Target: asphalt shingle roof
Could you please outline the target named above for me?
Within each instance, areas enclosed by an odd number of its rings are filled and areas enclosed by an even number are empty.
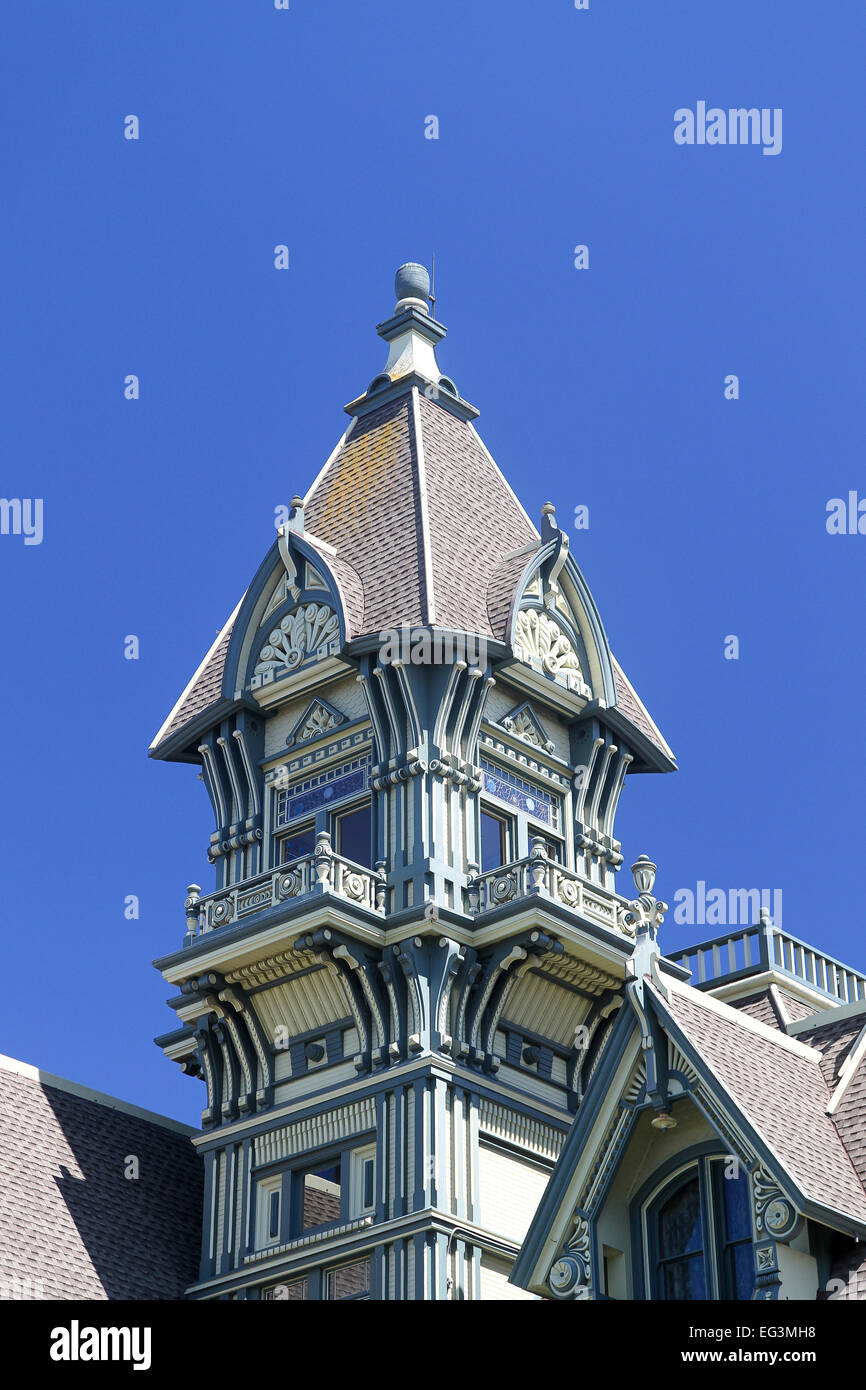
[[[0,1296],[54,1299],[178,1299],[197,1276],[201,1235],[202,1205],[202,1167],[187,1134],[98,1101],[5,1069],[0,1074]],[[125,1177],[129,1156],[138,1158],[138,1178]]]
[[[350,638],[399,629],[402,623],[438,627],[504,641],[516,585],[539,535],[470,424],[421,392],[407,391],[359,418],[306,498],[304,516],[311,543],[318,538],[338,552],[326,559],[341,586]],[[160,744],[220,700],[224,665],[231,632],[229,627],[210,653],[161,737]],[[614,662],[618,709],[667,757],[671,752],[619,666]]]
[[[707,1070],[720,1081],[752,1126],[779,1159],[806,1198],[866,1222],[866,1193],[833,1120],[825,1112],[831,1095],[820,1063],[783,1045],[784,1034],[777,1040],[744,1024],[735,1011],[706,998],[697,991],[672,988],[669,1004],[653,989],[656,998],[698,1052]]]

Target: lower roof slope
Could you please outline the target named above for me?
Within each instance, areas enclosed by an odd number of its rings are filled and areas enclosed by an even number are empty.
[[[4,1296],[52,1299],[178,1299],[197,1276],[201,1236],[202,1190],[201,1164],[190,1141],[192,1130],[94,1094],[6,1058],[0,1060],[0,1230],[0,1288]],[[138,1178],[124,1176],[129,1155],[139,1159]]]
[[[823,1069],[820,1051],[808,1052],[803,1034],[795,1041],[717,1000],[676,982],[671,984],[667,1002],[648,981],[659,1015],[669,1017],[701,1057],[705,1070],[720,1083],[769,1150],[775,1154],[805,1197],[866,1225],[866,1190],[834,1119],[826,1113],[831,1094]]]

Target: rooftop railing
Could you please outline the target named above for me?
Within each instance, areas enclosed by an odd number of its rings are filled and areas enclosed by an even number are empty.
[[[203,896],[198,885],[190,885],[186,901],[187,945],[201,935],[222,927],[235,924],[286,901],[307,896],[332,894],[381,914],[385,911],[387,888],[383,863],[372,870],[341,857],[332,850],[329,832],[319,832],[314,852],[225,889]]]
[[[671,957],[692,973],[692,983],[699,987],[708,988],[771,970],[807,985],[814,990],[843,1004],[866,999],[866,976],[775,926],[763,912],[758,923],[695,945],[680,953],[671,953]]]
[[[628,907],[627,900],[610,890],[588,882],[573,871],[547,856],[544,840],[533,839],[533,849],[528,857],[470,876],[466,892],[468,911],[475,916],[520,899],[546,897],[606,927],[631,935],[621,919],[622,911]]]

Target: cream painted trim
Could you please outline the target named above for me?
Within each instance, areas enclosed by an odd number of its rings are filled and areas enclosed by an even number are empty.
[[[0,1072],[6,1072],[65,1092],[143,1120],[149,1121],[162,1127],[187,1136],[197,1136],[200,1131],[179,1121],[136,1106],[102,1092],[44,1071],[37,1067],[0,1054]]]
[[[246,594],[244,593],[227,621],[222,628],[193,675],[150,745],[149,752],[157,747],[162,741],[175,716],[182,706],[187,697],[229,628],[233,625]]]
[[[785,1006],[783,997],[777,984],[774,982],[769,985],[769,994],[780,1021],[783,1027],[787,1029],[787,1024],[791,1021],[790,1016]]]
[[[532,1272],[528,1287],[535,1292],[546,1289],[548,1272],[565,1236],[581,1191],[590,1176],[598,1158],[599,1146],[616,1115],[642,1052],[639,1030],[635,1026],[635,1032],[626,1048],[592,1128],[583,1145],[566,1192],[560,1201],[556,1216]]]
[[[285,1272],[286,1279],[295,1277],[313,1264],[330,1263],[340,1257],[339,1252],[348,1242],[367,1229],[375,1236],[375,1244],[389,1243],[400,1238],[400,1232],[420,1230],[427,1226],[468,1236],[467,1243],[474,1243],[505,1258],[515,1259],[520,1250],[520,1244],[484,1226],[467,1220],[454,1218],[454,1214],[435,1207],[427,1207],[375,1225],[363,1218],[340,1228],[337,1234],[325,1232],[312,1250],[299,1249],[296,1260]],[[249,1287],[253,1282],[258,1283],[260,1275],[267,1277],[268,1268],[285,1260],[286,1255],[274,1255],[271,1259],[235,1269],[215,1278],[190,1285],[185,1294],[212,1289],[216,1292],[221,1286],[249,1275],[242,1286]],[[335,1243],[327,1243],[325,1238],[330,1233]],[[358,1251],[360,1257],[366,1252],[363,1248]],[[357,1241],[349,1249],[357,1248]]]
[[[325,558],[337,558],[339,553],[337,549],[323,539],[311,532],[305,531],[296,533],[298,537],[311,544],[317,552],[321,552]]]
[[[370,1085],[371,1077],[367,1074],[346,1082],[323,1096],[304,1096],[279,1108],[241,1121],[196,1133],[192,1143],[198,1147],[215,1139],[236,1140],[260,1128],[265,1120],[289,1122],[294,1114],[310,1107],[311,1103],[330,1107],[319,1111],[323,1115],[329,1114],[332,1109],[340,1109],[340,1099],[357,1091],[359,1085]],[[432,1075],[461,1084],[466,1078],[466,1070],[442,1055],[426,1054],[419,1059],[413,1059],[388,1069],[386,1074],[389,1084],[393,1078],[397,1083],[430,1069]],[[574,1117],[563,1107],[555,1106],[526,1092],[520,1092],[520,1098],[535,1110],[568,1127]],[[484,1077],[485,1088],[502,1096],[507,1107],[513,1109],[515,1104],[515,1088],[501,1085],[491,1078]],[[526,1148],[527,1156],[532,1156],[532,1150]]]
[[[716,997],[697,990],[692,986],[671,976],[665,976],[665,982],[670,990],[681,995],[696,1004],[744,1029],[770,1041],[782,1049],[802,1058],[817,1063],[823,1058],[821,1052],[729,1005]]]
[[[853,1001],[832,1005],[815,1014],[792,1022],[787,1029],[789,1035],[796,1036],[803,1032],[807,1032],[844,1019],[849,1019],[861,1015],[866,1016],[866,998]]]
[[[427,625],[434,625],[436,621],[432,560],[425,460],[418,386],[412,386],[413,427],[415,434],[422,540],[424,563],[425,584],[427,595]]]
[[[745,998],[774,984],[805,1003],[816,1006],[816,1023],[818,1013],[831,1013],[839,1006],[826,996],[815,991],[806,984],[792,977],[780,974],[777,970],[771,968],[758,974],[737,980],[706,991],[706,995],[722,1000],[730,998]],[[670,958],[679,963],[678,958],[675,954]]]
[[[864,1025],[854,1045],[839,1070],[839,1079],[827,1108],[827,1114],[832,1116],[836,1112],[862,1060],[866,1054],[866,1025]]]
[[[630,957],[612,944],[629,946],[630,941],[600,924],[591,924],[612,939],[609,947],[595,937],[589,938],[577,922],[574,927],[547,914],[536,902],[509,920],[504,931],[501,920],[474,932],[449,921],[430,922],[419,916],[417,922],[389,930],[362,923],[331,905],[317,907],[290,923],[283,921],[256,935],[253,940],[236,941],[220,948],[220,927],[195,939],[202,942],[213,938],[213,949],[205,956],[196,954],[195,972],[217,969],[222,973],[255,963],[285,948],[285,944],[321,926],[332,926],[349,931],[358,941],[383,947],[400,943],[415,936],[447,936],[459,944],[481,948],[530,929],[541,929],[576,947],[581,960],[608,971],[618,979],[625,979],[625,964]],[[192,966],[187,958],[164,970],[163,977],[169,984],[178,984],[188,978]]]

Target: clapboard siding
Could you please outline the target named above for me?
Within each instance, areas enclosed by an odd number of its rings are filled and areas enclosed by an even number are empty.
[[[479,1154],[481,1224],[487,1229],[521,1243],[541,1200],[549,1175],[537,1166],[523,1160],[518,1156],[481,1144]]]
[[[482,1300],[510,1301],[515,1300],[537,1300],[536,1296],[508,1282],[511,1264],[506,1260],[484,1253],[481,1259],[481,1273],[480,1280]]]

